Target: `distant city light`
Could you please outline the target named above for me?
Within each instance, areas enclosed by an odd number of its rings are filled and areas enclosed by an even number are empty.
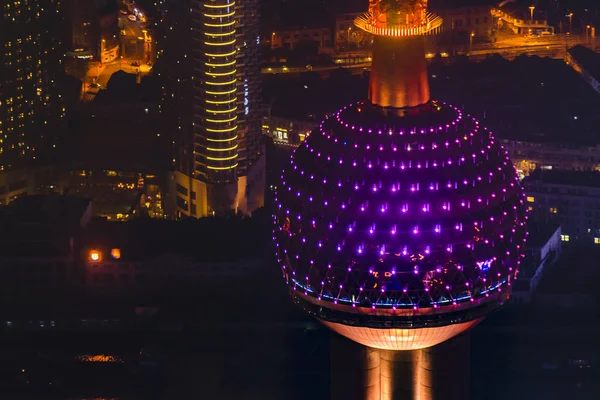
[[[92,261],[99,261],[100,259],[100,252],[96,251],[97,250],[93,250],[91,251],[89,256]]]
[[[121,257],[121,252],[119,248],[113,248],[111,251],[111,257],[116,260],[120,259]]]

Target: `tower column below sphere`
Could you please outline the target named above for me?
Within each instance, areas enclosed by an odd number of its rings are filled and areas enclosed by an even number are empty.
[[[390,36],[375,36],[374,40],[369,89],[369,100],[374,104],[386,108],[396,108],[400,109],[418,106],[427,103],[430,99],[427,71],[427,62],[425,58],[425,45],[423,36],[398,37]]]
[[[331,400],[380,400],[381,396],[380,392],[381,384],[380,361],[380,351],[377,349],[366,347],[343,337],[337,334],[332,333],[330,343],[331,369]]]
[[[434,347],[425,349],[406,351],[379,350],[360,345],[334,333],[331,338],[331,400],[468,400],[470,396],[470,335],[464,334]]]
[[[419,399],[418,395],[419,383],[417,379],[419,370],[419,363],[421,354],[421,350],[405,351],[378,350],[380,354],[381,388],[381,400]]]

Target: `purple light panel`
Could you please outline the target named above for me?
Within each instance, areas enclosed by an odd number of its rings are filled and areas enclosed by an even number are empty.
[[[516,276],[526,238],[524,195],[516,172],[505,151],[495,140],[492,134],[472,117],[449,105],[434,102],[419,113],[403,117],[385,116],[369,105],[359,103],[348,106],[323,122],[294,153],[277,189],[273,236],[277,247],[277,256],[287,283],[298,295],[308,297],[323,305],[347,306],[352,309],[398,312],[437,310],[455,311],[506,297]]]

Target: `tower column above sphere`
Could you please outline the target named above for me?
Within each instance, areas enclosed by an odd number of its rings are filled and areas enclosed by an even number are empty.
[[[369,89],[369,99],[372,104],[385,108],[404,109],[418,106],[429,102],[430,98],[423,36],[437,32],[442,22],[440,18],[427,12],[427,0],[370,0],[369,12],[355,19],[355,25],[361,29],[374,35],[373,59]]]
[[[391,36],[376,36],[374,40],[373,53],[373,59],[369,87],[368,97],[371,103],[386,108],[402,108],[415,107],[427,103],[430,99],[430,94],[427,73],[427,64],[424,54],[424,41],[422,37],[413,37],[399,38]]]

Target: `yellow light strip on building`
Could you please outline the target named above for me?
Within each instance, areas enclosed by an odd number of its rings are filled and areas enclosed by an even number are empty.
[[[204,92],[207,94],[214,95],[221,95],[232,94],[237,92],[237,89],[233,89],[225,92],[218,92],[208,91]]]
[[[232,80],[234,81],[222,82],[216,82],[206,81],[207,86],[208,85],[217,86],[222,86],[231,85],[236,83],[236,80]]]
[[[213,123],[226,123],[235,121],[237,118],[237,116],[235,117],[224,120],[220,120],[210,119],[207,118],[206,121]]]
[[[231,17],[235,15],[235,11],[224,14],[210,14],[204,13],[204,16],[208,18],[220,18]]]
[[[222,37],[232,35],[234,35],[236,32],[235,28],[234,30],[224,33],[214,33],[204,32],[205,35],[213,37]]]
[[[231,7],[235,5],[237,3],[233,2],[225,5],[210,5],[205,3],[204,6],[207,8],[215,9]]]
[[[232,166],[226,167],[217,167],[207,166],[208,169],[215,170],[230,170],[236,168],[238,165],[238,163],[237,163]]]
[[[220,105],[225,104],[235,103],[238,100],[235,98],[230,100],[224,101],[218,101],[210,100],[206,100],[207,103],[212,104]]]
[[[235,156],[225,157],[206,157],[207,160],[216,161],[228,161],[236,159],[239,155],[237,154],[233,155]]]
[[[235,44],[236,40],[237,39],[234,39],[228,42],[206,42],[205,40],[204,44],[210,46],[226,46]]]
[[[232,21],[232,22],[217,24],[204,23],[205,26],[212,27],[225,27],[235,25],[236,21]]]
[[[235,140],[239,137],[236,135],[231,138],[223,139],[215,139],[207,138],[205,137],[206,140],[212,142],[227,142]],[[208,129],[207,130],[208,132]]]
[[[219,133],[233,132],[237,129],[237,125],[231,128],[220,129],[216,129],[206,128],[207,133],[208,132]],[[237,136],[235,136],[234,139],[222,140],[213,140],[216,141],[225,141],[237,139]]]
[[[228,148],[211,148],[207,147],[206,149],[210,151],[219,152],[231,151],[236,149],[239,147],[237,144],[233,146]]]
[[[221,114],[235,112],[237,109],[237,107],[234,107],[234,108],[226,110],[214,110],[208,109],[205,111],[217,114]]]
[[[209,53],[205,53],[206,56],[213,57],[226,57],[235,55],[237,51],[232,51],[234,52],[219,54]]]
[[[214,73],[205,71],[205,74],[213,76],[224,76],[233,75],[238,71],[234,69],[234,70],[224,73]]]
[[[215,67],[222,67],[231,66],[236,64],[236,61],[231,61],[233,62],[223,63],[205,63],[206,66]]]

